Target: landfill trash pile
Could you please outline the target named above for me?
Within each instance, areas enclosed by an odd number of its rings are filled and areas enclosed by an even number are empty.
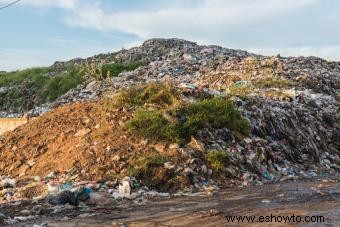
[[[188,41],[173,39],[167,40],[155,39],[147,41],[140,47],[105,55],[99,55],[86,59],[76,59],[65,63],[57,62],[54,67],[64,67],[66,63],[81,66],[117,62],[142,61],[143,65],[131,71],[123,71],[117,76],[100,80],[88,79],[53,102],[46,103],[31,110],[30,115],[41,115],[10,132],[0,136],[0,171],[2,176],[0,196],[4,205],[10,202],[17,205],[19,210],[32,209],[32,201],[40,207],[36,212],[25,212],[15,218],[11,212],[0,216],[6,223],[11,224],[46,213],[74,212],[74,216],[81,215],[73,208],[78,206],[89,214],[91,209],[86,204],[97,199],[107,200],[116,205],[124,205],[127,201],[134,204],[142,204],[150,197],[164,197],[197,193],[208,195],[219,189],[236,186],[260,185],[271,182],[338,175],[340,167],[340,136],[339,113],[340,63],[327,61],[312,57],[265,57],[214,46],[201,46]]]
[[[76,59],[66,62],[57,62],[51,67],[58,71],[70,67],[76,67],[85,71],[84,82],[60,97],[56,100],[33,106],[26,114],[36,116],[44,113],[58,106],[77,101],[95,99],[118,89],[128,87],[135,84],[163,80],[175,80],[179,82],[204,86],[208,86],[214,90],[229,90],[231,85],[232,90],[238,90],[237,86],[248,83],[242,90],[265,88],[266,92],[262,95],[271,96],[286,96],[286,93],[290,93],[289,88],[312,89],[317,93],[334,94],[339,94],[339,76],[340,64],[336,62],[330,62],[314,57],[266,57],[253,54],[240,50],[234,50],[217,46],[204,46],[188,41],[177,39],[152,39],[145,42],[141,46],[113,53],[96,55],[85,59]],[[141,66],[132,71],[123,71],[118,76],[96,79],[96,70],[100,71],[102,65],[116,63],[117,61],[126,64],[133,62],[142,62]],[[25,114],[24,112],[12,112],[0,111],[0,117],[19,117]],[[267,87],[271,85],[278,85],[285,90],[277,92],[275,87]],[[5,92],[10,87],[1,87],[0,92]]]
[[[92,57],[84,59],[76,59],[66,62],[57,62],[53,65],[57,67],[63,67],[68,64],[86,65],[95,63],[98,64],[116,62],[128,62],[132,61],[151,62],[166,60],[178,60],[182,59],[188,61],[194,61],[212,58],[221,58],[230,56],[235,57],[243,57],[253,55],[241,50],[235,50],[212,45],[210,46],[205,46],[197,45],[196,43],[180,39],[151,39],[146,41],[139,47],[135,47],[128,50],[123,49],[123,50],[113,53],[96,55]]]
[[[340,81],[339,76],[340,71],[338,62],[329,62],[318,58],[310,57],[309,58],[301,57],[297,58],[293,57],[286,58],[278,57],[248,57],[243,59],[235,58],[229,60],[223,64],[218,66],[216,70],[211,71],[199,78],[200,84],[207,87],[220,91],[224,91],[232,89],[237,90],[238,86],[241,91],[242,86],[254,90],[260,90],[261,92],[253,92],[257,94],[264,95],[268,94],[268,90],[271,90],[280,88],[289,93],[289,88],[293,90],[300,90],[310,89],[317,93],[321,93],[336,96]]]
[[[322,174],[336,174],[339,170],[339,124],[338,103],[334,97],[326,95],[318,96],[309,92],[299,94],[298,98],[291,101],[280,101],[258,97],[241,98],[236,96],[223,98],[231,100],[249,124],[249,131],[233,127],[227,122],[226,127],[211,127],[215,123],[204,122],[203,127],[182,139],[175,134],[171,136],[170,140],[165,137],[156,137],[155,134],[161,134],[162,128],[148,129],[146,125],[141,128],[142,136],[138,131],[129,129],[127,125],[140,114],[140,108],[134,98],[139,102],[139,92],[154,103],[140,103],[146,110],[141,114],[156,113],[158,100],[167,101],[169,94],[164,90],[157,91],[155,87],[147,84],[140,88],[131,88],[128,92],[135,91],[130,97],[123,99],[115,92],[113,97],[119,97],[118,101],[123,100],[122,107],[113,108],[107,98],[93,102],[80,102],[60,107],[0,137],[0,169],[2,174],[17,178],[38,176],[43,178],[48,172],[66,173],[78,176],[85,180],[118,180],[131,175],[138,176],[142,184],[163,191],[175,191],[179,189],[199,190],[207,186],[224,186],[256,184],[283,178],[311,177]],[[216,104],[211,90],[187,85],[182,83],[173,85],[171,92],[176,92],[175,106],[182,105],[186,106],[197,103],[204,104],[205,108],[211,108],[202,99],[213,100],[212,105]],[[180,107],[176,107],[178,116],[172,116],[171,108],[161,110],[160,120],[180,117],[177,121],[189,121],[189,115],[181,116]],[[148,120],[149,115],[142,115],[142,123],[146,118],[152,126],[154,117]],[[155,93],[155,97],[148,96],[148,89]],[[175,133],[182,134],[176,128]],[[149,129],[151,133],[143,135]],[[125,102],[133,104],[125,106]],[[182,102],[189,104],[178,104]]]
[[[259,89],[263,92],[256,92],[252,94],[283,99],[289,97],[297,90],[311,89],[317,93],[323,93],[339,97],[339,83],[340,63],[327,61],[316,57],[267,57],[256,55],[240,50],[233,50],[216,46],[202,46],[184,40],[172,39],[153,39],[145,42],[142,46],[109,54],[97,55],[87,59],[78,59],[63,63],[56,63],[59,67],[71,64],[82,66],[93,64],[98,66],[114,62],[131,62],[139,61],[145,63],[133,71],[120,73],[118,76],[99,81],[88,80],[77,88],[72,90],[49,105],[51,108],[78,100],[95,99],[104,95],[108,92],[116,91],[121,88],[125,88],[140,83],[155,81],[174,80],[180,83],[186,83],[210,88],[214,91],[239,90]]]
[[[57,62],[51,66],[52,73],[47,74],[53,76],[55,71],[63,71],[70,67],[75,67],[85,72],[84,78],[84,82],[60,97],[56,100],[46,102],[42,104],[38,103],[33,103],[31,108],[26,112],[27,105],[17,108],[18,103],[8,102],[5,109],[0,111],[0,117],[22,117],[23,115],[36,116],[45,113],[51,109],[64,104],[82,100],[95,99],[109,92],[138,83],[142,83],[155,80],[177,79],[183,82],[189,82],[200,75],[200,70],[210,71],[227,60],[231,57],[235,57],[242,58],[254,55],[241,50],[235,50],[214,46],[200,46],[195,43],[178,39],[152,39],[145,42],[141,46],[113,53],[96,55],[92,57],[84,59],[76,59],[66,62]],[[130,62],[139,62],[144,63],[140,67],[133,71],[124,71],[117,76],[98,80],[96,72],[101,70],[101,66],[106,64],[116,63],[121,61],[124,65]],[[25,83],[15,86],[19,93],[26,95],[27,102],[31,102],[34,96],[32,91],[27,89]],[[4,87],[0,87],[0,94],[7,94],[12,85],[9,85]]]

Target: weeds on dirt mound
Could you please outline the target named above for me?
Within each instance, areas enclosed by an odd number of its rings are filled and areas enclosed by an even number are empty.
[[[174,191],[192,184],[192,180],[190,176],[186,176],[178,175],[174,169],[168,169],[163,166],[168,160],[169,162],[169,157],[164,154],[160,154],[155,151],[151,151],[148,153],[146,153],[139,156],[134,156],[129,160],[128,165],[128,175],[133,176],[142,181],[142,184],[154,189],[162,191]]]
[[[229,155],[226,151],[210,150],[205,155],[205,157],[211,169],[216,173],[223,171],[224,168],[228,165],[229,161]]]
[[[152,154],[147,154],[139,156],[137,159],[131,161],[130,164],[129,171],[129,175],[134,176],[147,176],[149,175],[152,168],[157,167],[163,166],[166,161],[166,157],[156,153]]]
[[[169,82],[165,83],[160,83],[154,82],[150,83],[141,85],[137,85],[122,91],[114,95],[112,98],[105,100],[104,105],[105,109],[109,110],[117,108],[126,107],[131,107],[142,106],[146,104],[151,104],[163,107],[173,105],[179,102],[180,98],[180,95],[173,84]]]
[[[164,131],[168,125],[167,121],[163,116],[161,112],[162,111],[150,111],[143,109],[138,109],[136,113],[135,114],[134,118],[126,123],[127,128],[131,129],[139,134],[151,139],[155,140],[162,139],[167,139],[164,135]]]
[[[174,179],[175,175],[174,171],[164,168],[164,164],[167,160],[167,157],[156,152],[152,152],[147,154],[144,154],[138,157],[134,157],[133,159],[129,161],[128,175],[133,176],[141,180],[142,180],[143,185],[160,190],[166,191],[170,189],[174,186],[171,179]]]
[[[178,110],[179,115],[184,115],[185,119],[183,123],[183,127],[185,131],[187,131],[189,135],[193,135],[197,130],[202,128],[208,124],[214,128],[221,128],[225,127],[234,130],[243,134],[247,134],[250,129],[249,123],[234,106],[232,103],[224,98],[215,97],[213,98],[205,99],[188,105]]]
[[[217,98],[215,97],[181,106],[173,110],[154,110],[138,109],[133,118],[126,123],[126,127],[140,135],[153,140],[164,140],[169,142],[178,143],[183,145],[191,136],[196,134],[201,129],[205,127],[221,128],[226,127],[232,130],[245,134],[249,133],[250,127],[248,121],[242,117],[241,113],[227,100],[223,98]]]

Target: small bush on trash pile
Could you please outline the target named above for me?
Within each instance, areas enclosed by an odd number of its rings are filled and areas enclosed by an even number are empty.
[[[123,107],[142,106],[146,104],[152,104],[160,106],[168,106],[173,105],[179,102],[180,98],[180,94],[172,83],[159,83],[156,82],[143,85],[137,85],[122,91],[114,95],[112,99],[107,99],[105,102],[105,106],[107,110]]]
[[[181,188],[191,184],[190,177],[184,176],[179,176],[175,171],[170,169],[164,168],[164,164],[168,161],[168,157],[153,151],[153,152],[141,155],[136,157],[136,156],[129,160],[128,175],[133,176],[141,180],[143,185],[162,191],[173,191]]]
[[[268,77],[270,78],[262,78],[259,80],[255,82],[255,84],[257,87],[264,88],[286,88],[290,86],[291,85],[290,81],[287,80],[282,78]]]
[[[215,172],[220,172],[228,165],[229,161],[229,155],[226,151],[210,150],[212,151],[208,151],[205,156],[211,169]]]
[[[252,93],[254,89],[254,88],[250,83],[240,84],[234,83],[228,87],[228,94],[232,96],[235,96],[246,97]]]
[[[143,65],[142,63],[138,62],[131,62],[133,63],[123,64],[125,63],[120,63],[106,64],[102,65],[102,70],[101,68],[102,76],[103,78],[107,78],[108,74],[109,75],[112,77],[117,77],[121,72],[126,71],[132,71]]]
[[[145,177],[151,174],[152,168],[155,168],[163,166],[166,161],[166,157],[159,154],[147,154],[140,156],[136,159],[130,161],[130,166],[128,170],[130,176],[143,177]]]
[[[223,98],[214,97],[214,98],[207,99],[194,103],[190,104],[179,110],[180,113],[184,114],[186,119],[183,124],[184,129],[191,135],[195,134],[197,130],[202,128],[208,124],[215,128],[221,128],[226,127],[233,130],[237,131],[243,134],[247,134],[250,128],[249,123],[234,106],[231,102]]]
[[[34,82],[40,83],[39,82],[43,79],[49,79],[44,75],[54,70],[50,67],[46,67],[44,68],[33,68],[19,71],[9,72],[8,72],[1,74],[0,79],[0,87],[4,86],[17,85],[22,83],[23,81],[28,79]]]
[[[53,67],[46,67],[44,68],[35,68],[12,72],[5,73],[0,76],[0,86],[9,87],[6,91],[0,94],[0,108],[7,110],[6,108],[11,107],[16,111],[26,111],[39,104],[56,99],[79,84],[83,82],[83,74],[72,67],[57,69]]]
[[[75,87],[83,82],[83,74],[74,68],[73,68],[68,71],[69,72],[63,73],[52,78],[47,82],[40,96],[40,98],[44,101],[50,100],[54,100],[64,94],[71,89]]]
[[[150,111],[142,109],[138,109],[133,119],[127,122],[126,127],[133,130],[139,134],[151,139],[157,140],[160,139],[165,139],[164,132],[165,128],[166,128],[168,123],[166,119],[162,115],[161,111]]]
[[[197,131],[205,127],[221,128],[225,127],[234,130],[243,134],[248,134],[250,129],[249,122],[245,119],[244,119],[238,110],[234,108],[233,104],[222,98],[210,98],[194,103],[188,104],[174,110],[170,111],[171,117],[170,119],[165,117],[165,113],[170,112],[160,110],[154,111],[139,109],[131,120],[127,122],[126,126],[140,135],[155,140],[164,140],[181,144],[184,144],[191,136],[196,134]]]

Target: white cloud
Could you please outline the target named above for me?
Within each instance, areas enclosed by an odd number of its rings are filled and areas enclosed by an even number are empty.
[[[299,34],[295,34],[296,38],[296,46],[292,46],[291,42],[293,34],[288,34],[277,42],[285,41],[284,39],[291,40],[286,43],[282,43],[283,47],[275,45],[264,46],[260,43],[258,47],[233,40],[223,36],[234,32],[241,35],[248,32],[240,30],[249,30],[260,25],[267,26],[266,31],[267,33],[262,36],[268,36],[280,29],[274,24],[270,24],[273,20],[286,21],[286,26],[291,25],[288,23],[295,23],[294,18],[291,22],[288,14],[294,11],[301,15],[306,8],[315,4],[320,3],[320,0],[286,0],[282,1],[274,0],[244,0],[240,1],[230,0],[202,0],[199,4],[188,6],[181,5],[179,0],[174,0],[166,6],[160,8],[152,11],[133,10],[133,11],[126,10],[111,12],[103,8],[100,4],[88,5],[83,5],[78,9],[69,14],[65,20],[66,23],[71,26],[77,26],[106,32],[119,31],[135,35],[140,39],[145,39],[157,37],[177,37],[192,40],[204,44],[217,44],[232,47],[246,49],[264,54],[273,54],[280,53],[283,55],[315,55],[329,59],[333,59],[340,60],[340,55],[339,46],[332,46],[320,44],[315,46],[308,44],[301,46],[302,41],[300,39]],[[250,34],[247,38],[241,38],[250,40],[253,38]],[[261,34],[257,34],[255,29],[254,36],[261,36]],[[273,39],[277,38],[275,34],[272,34]],[[314,35],[319,37],[317,30]],[[325,18],[330,17],[325,14]]]
[[[34,6],[39,7],[57,7],[65,9],[74,10],[76,9],[78,4],[79,4],[79,0],[25,0],[21,2],[21,4]]]
[[[97,29],[103,31],[120,31],[130,33],[142,38],[146,38],[164,36],[173,36],[190,37],[199,32],[204,36],[203,33],[215,30],[228,28],[228,26],[235,26],[247,23],[252,23],[266,19],[281,13],[290,9],[294,9],[305,6],[316,1],[314,0],[286,0],[282,1],[274,0],[245,0],[241,1],[225,0],[203,0],[199,5],[188,7],[178,6],[178,0],[170,2],[168,6],[152,11],[140,11],[136,10],[130,11],[127,10],[114,12],[106,11],[102,8],[100,4],[90,5],[83,5],[72,13],[65,21],[70,25]]]

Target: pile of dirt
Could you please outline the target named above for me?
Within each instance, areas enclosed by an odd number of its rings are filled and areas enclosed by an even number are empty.
[[[1,137],[0,148],[0,169],[3,174],[7,174],[12,176],[19,175],[35,175],[44,176],[51,172],[63,172],[67,171],[80,173],[85,177],[91,178],[91,179],[110,175],[110,171],[114,170],[118,171],[122,168],[120,160],[136,154],[146,152],[150,146],[141,144],[142,140],[135,137],[125,130],[116,119],[111,116],[106,114],[102,109],[100,103],[92,102],[86,102],[82,103],[77,103],[59,108],[41,117],[35,119],[11,132],[8,133]]]
[[[133,111],[124,109],[111,112],[105,111],[103,107],[103,101],[95,102],[80,102],[58,108],[38,118],[31,120],[26,124],[0,137],[0,170],[3,176],[7,175],[16,178],[24,178],[37,176],[44,177],[51,173],[73,175],[82,180],[117,180],[133,173],[138,174],[143,184],[156,188],[166,190],[173,188],[184,187],[189,184],[189,178],[190,172],[183,172],[192,157],[184,152],[177,144],[169,144],[161,142],[152,142],[133,134],[125,128],[125,121],[131,117]],[[158,156],[162,162],[157,163]]]

